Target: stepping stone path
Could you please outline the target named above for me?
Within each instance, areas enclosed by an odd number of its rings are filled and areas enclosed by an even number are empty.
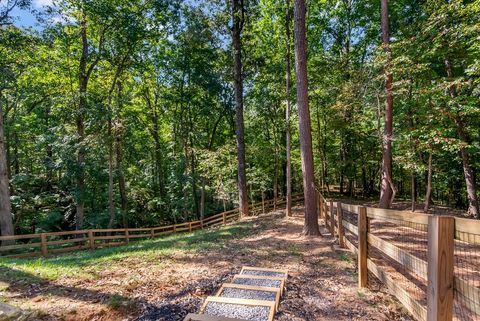
[[[207,297],[200,314],[188,314],[183,321],[273,321],[275,314],[279,307],[280,298],[283,292],[288,274],[286,270],[271,269],[256,267],[243,267],[240,273],[234,276],[231,283],[225,283],[221,286],[216,295]]]

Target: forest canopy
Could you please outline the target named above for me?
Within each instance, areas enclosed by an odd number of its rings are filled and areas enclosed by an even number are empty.
[[[19,28],[10,1],[2,1],[0,8],[0,103],[4,136],[4,154],[15,234],[101,227],[144,227],[196,219],[238,206],[236,124],[235,74],[232,35],[237,17],[231,1],[209,0],[56,0],[50,5],[35,11],[30,1],[22,0],[15,5],[35,13],[39,22],[32,28]],[[385,65],[393,76],[392,182],[396,198],[427,200],[464,210],[479,217],[476,178],[480,168],[480,1],[400,0],[389,3],[390,54],[386,55],[382,41],[380,1],[364,0],[307,1],[306,15],[308,83],[316,187],[325,191],[336,185],[344,195],[378,198],[380,191],[385,104]],[[286,91],[287,64],[295,64],[294,57],[288,58],[294,47],[293,2],[286,0],[243,0],[239,38],[241,43],[246,181],[249,203],[265,198],[284,197],[287,189],[286,129],[291,127],[292,190],[302,192],[302,177],[295,86]],[[286,111],[291,101],[291,120],[286,122]]]

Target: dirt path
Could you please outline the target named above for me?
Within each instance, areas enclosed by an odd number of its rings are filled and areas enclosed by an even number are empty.
[[[347,251],[338,249],[325,230],[325,237],[306,239],[299,236],[303,226],[302,207],[297,207],[293,219],[285,220],[282,212],[272,213],[248,220],[252,227],[246,235],[223,242],[218,248],[163,256],[154,259],[127,258],[102,272],[97,279],[83,280],[64,278],[46,284],[32,285],[20,282],[12,283],[8,290],[9,302],[27,308],[45,311],[36,320],[57,320],[74,321],[93,320],[178,321],[189,312],[197,312],[205,297],[213,294],[223,282],[231,280],[232,276],[240,271],[241,266],[248,265],[289,269],[288,286],[275,319],[280,321],[349,320],[412,320],[389,295],[378,291],[383,288],[375,283],[370,286],[374,291],[358,290],[354,257]]]

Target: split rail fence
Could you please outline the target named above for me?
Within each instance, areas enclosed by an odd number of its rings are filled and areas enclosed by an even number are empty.
[[[11,241],[4,245],[0,245],[0,257],[16,258],[42,256],[46,256],[50,254],[54,254],[84,250],[126,245],[132,240],[153,238],[175,233],[190,232],[197,230],[220,225],[224,225],[233,221],[240,219],[240,213],[238,208],[236,208],[200,220],[165,226],[145,228],[109,229],[88,229],[47,233],[29,234],[9,236],[0,236],[0,242],[5,241]],[[287,202],[281,198],[274,200],[267,200],[250,205],[250,211],[254,215],[284,206]],[[303,199],[303,194],[297,194],[292,196],[292,200],[295,204]]]
[[[366,287],[370,276],[375,276],[403,305],[417,320],[440,321],[460,320],[465,321],[480,321],[480,221],[448,216],[438,216],[420,213],[381,209],[341,203],[326,199],[318,192],[319,215],[332,235],[337,238],[340,246],[347,248],[358,255],[358,277],[359,287]]]

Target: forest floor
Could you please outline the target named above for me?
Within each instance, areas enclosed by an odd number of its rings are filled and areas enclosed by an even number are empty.
[[[323,237],[305,238],[300,236],[303,224],[302,207],[295,207],[294,217],[287,220],[280,211],[263,215],[219,228],[135,243],[127,246],[41,259],[6,260],[0,261],[0,301],[34,311],[36,315],[32,320],[57,320],[74,321],[92,320],[178,321],[189,312],[197,312],[206,296],[213,295],[222,283],[231,280],[243,265],[259,266],[288,269],[289,273],[286,290],[276,317],[278,321],[351,320],[412,320],[396,300],[383,291],[383,287],[373,281],[369,289],[358,290],[355,257],[349,252],[338,248],[325,230]]]

